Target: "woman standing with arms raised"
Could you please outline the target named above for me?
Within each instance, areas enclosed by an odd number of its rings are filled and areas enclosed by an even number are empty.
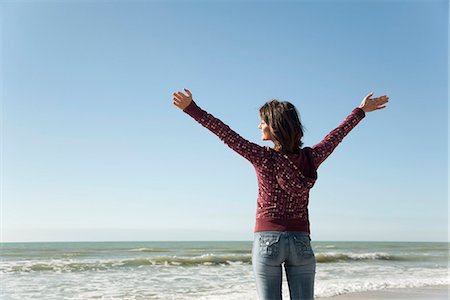
[[[311,147],[302,147],[303,128],[294,105],[286,101],[282,102],[275,99],[264,104],[259,111],[261,120],[259,127],[262,131],[262,140],[271,140],[274,144],[273,148],[258,145],[243,138],[220,120],[203,110],[193,101],[191,92],[185,88],[184,92],[173,92],[173,104],[182,110],[220,138],[227,145],[250,162],[256,170],[258,185],[256,220],[252,253],[252,262],[258,295],[261,300],[282,299],[282,263],[285,268],[291,299],[313,299],[316,261],[310,242],[310,232],[308,212],[309,193],[317,178],[317,170],[321,163],[329,156],[348,133],[364,118],[366,113],[384,108],[389,98],[385,96],[371,99],[372,93],[368,93],[359,106],[355,108],[340,125],[333,130],[319,143]]]

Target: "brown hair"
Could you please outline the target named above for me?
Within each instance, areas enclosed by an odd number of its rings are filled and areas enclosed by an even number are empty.
[[[303,144],[301,140],[303,136],[303,128],[297,111],[294,105],[286,101],[278,101],[277,99],[273,99],[267,102],[259,109],[260,117],[269,127],[271,135],[272,135],[275,145],[274,149],[279,152],[286,154],[287,153],[298,153]]]

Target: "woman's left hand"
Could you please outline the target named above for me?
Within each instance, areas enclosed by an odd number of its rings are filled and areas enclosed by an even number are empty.
[[[173,100],[174,100],[173,104],[179,108],[183,110],[192,102],[192,95],[190,91],[188,89],[184,88],[184,89],[187,94],[188,95],[183,94],[183,93],[178,91],[178,92],[173,93]]]
[[[359,107],[360,108],[366,113],[373,111],[382,109],[386,107],[385,103],[389,102],[389,98],[385,95],[375,98],[371,98],[372,94],[373,96],[373,91],[364,98]]]

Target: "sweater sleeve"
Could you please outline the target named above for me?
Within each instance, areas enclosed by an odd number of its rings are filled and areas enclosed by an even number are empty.
[[[307,177],[301,173],[297,166],[285,155],[281,155],[275,154],[275,176],[277,181],[281,188],[289,194],[293,196],[298,196],[314,186],[315,178],[311,178]]]
[[[225,124],[219,119],[208,113],[202,109],[192,100],[191,102],[183,111],[193,118],[204,127],[212,132],[230,148],[249,161],[255,166],[259,166],[263,164],[266,149],[263,147],[247,140],[242,137]]]
[[[317,169],[322,162],[329,156],[348,133],[365,117],[365,113],[360,107],[356,107],[339,126],[334,129],[320,142],[312,147],[312,154],[316,168]]]

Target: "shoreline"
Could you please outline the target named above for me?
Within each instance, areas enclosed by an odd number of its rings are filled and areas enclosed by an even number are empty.
[[[439,285],[419,287],[409,288],[389,288],[381,290],[358,292],[351,293],[329,297],[321,297],[316,299],[325,300],[338,300],[375,299],[383,300],[396,299],[414,299],[418,300],[421,299],[426,300],[430,299],[435,300],[445,300],[449,299],[450,293],[449,294],[450,285]]]

